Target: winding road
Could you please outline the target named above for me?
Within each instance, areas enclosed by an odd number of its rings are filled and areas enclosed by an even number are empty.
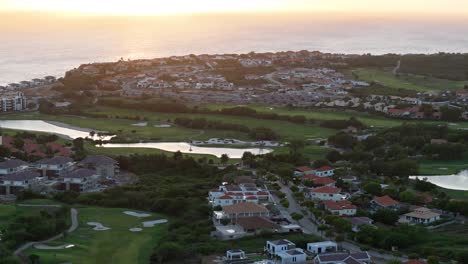
[[[56,240],[63,237],[63,233],[62,233],[45,240],[32,242],[28,242],[24,244],[14,251],[14,254],[21,260],[22,260],[21,255],[22,252],[35,245],[36,244],[48,243]],[[69,234],[73,232],[77,229],[79,225],[78,218],[78,210],[74,208],[70,208],[71,225],[65,233]],[[24,204],[20,204],[17,206],[46,207],[61,207],[58,205],[36,205]],[[24,264],[28,262],[23,260]]]
[[[293,197],[293,194],[289,187],[280,182],[276,182],[281,186],[281,191],[285,194],[287,199],[289,203],[289,208],[285,208],[281,206],[279,202],[281,200],[277,197],[273,195],[273,200],[280,208],[281,214],[293,223],[297,223],[303,230],[304,234],[312,234],[320,237],[324,237],[322,232],[317,229],[317,224],[313,222],[315,221],[315,216],[306,209],[301,207],[296,201]],[[384,253],[382,254],[375,250],[368,250],[369,255],[373,258],[373,262],[377,264],[385,264],[387,261],[395,259],[402,261],[406,261],[406,258],[397,257],[390,254]],[[361,251],[360,247],[350,241],[344,241],[339,243],[343,249],[352,252],[357,252]],[[296,213],[303,214],[305,217],[298,221],[293,220],[289,214]],[[306,216],[303,212],[307,212]],[[332,238],[326,238],[332,240]]]

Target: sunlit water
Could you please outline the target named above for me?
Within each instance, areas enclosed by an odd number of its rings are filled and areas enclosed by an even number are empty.
[[[421,180],[426,179],[427,179],[427,181],[432,183],[440,187],[447,188],[445,189],[459,190],[463,190],[468,191],[468,170],[464,170],[459,173],[454,175],[436,176],[411,176],[410,179],[415,179],[417,178]]]
[[[450,52],[468,52],[468,19],[460,21],[442,22],[434,18],[423,20],[383,20],[379,18],[353,19],[327,16],[319,17],[314,15],[294,16],[226,16],[194,16],[170,18],[140,18],[88,19],[30,18],[27,22],[18,18],[0,18],[0,85],[48,75],[63,76],[65,71],[85,63],[93,62],[116,61],[122,57],[126,59],[150,58],[174,55],[217,53],[233,53],[299,50],[318,50],[326,52],[347,53],[371,53],[375,54],[390,53],[432,53],[441,51]]]
[[[245,152],[250,152],[256,155],[272,152],[272,149],[254,148],[228,148],[206,147],[201,147],[195,146],[182,142],[162,142],[158,143],[145,143],[123,144],[105,144],[101,147],[112,148],[150,148],[173,152],[181,151],[182,153],[205,154],[213,155],[220,158],[223,154],[227,154],[231,158],[241,158]],[[68,137],[73,139],[81,137],[82,138],[90,137],[90,131],[94,131],[91,129],[87,129],[72,127],[63,127],[67,124],[62,124],[58,125],[40,120],[0,120],[0,128],[50,133]],[[112,138],[112,136],[108,136],[102,137],[94,136],[94,139],[108,140]]]

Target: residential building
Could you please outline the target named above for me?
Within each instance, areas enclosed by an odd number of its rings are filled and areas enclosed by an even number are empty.
[[[90,169],[94,169],[101,177],[106,178],[114,178],[116,174],[117,176],[119,173],[119,169],[118,162],[115,160],[109,157],[100,155],[90,155],[80,162],[80,165]]]
[[[12,159],[1,162],[0,163],[0,175],[2,175],[14,173],[22,170],[28,167],[28,163],[25,162],[19,159]]]
[[[297,176],[302,176],[308,174],[312,174],[314,173],[314,169],[311,168],[307,166],[303,166],[295,168],[294,172],[294,176],[299,177]]]
[[[364,263],[369,264],[371,263],[371,259],[370,255],[366,252],[358,252],[356,253],[334,253],[320,254],[315,257],[313,261],[314,264],[353,264]]]
[[[17,195],[17,194],[26,189],[31,189],[32,185],[39,181],[41,175],[37,172],[33,170],[24,170],[22,171],[5,175],[1,177],[0,186],[0,194],[8,195],[13,194]]]
[[[399,208],[399,202],[393,199],[387,195],[384,196],[375,198],[370,202],[371,207],[375,210],[383,209],[398,210]]]
[[[328,166],[323,166],[314,171],[314,174],[320,177],[329,177],[334,175],[334,169]]]
[[[306,194],[310,199],[323,200],[321,201],[329,200],[336,201],[345,200],[347,197],[347,195],[341,193],[341,189],[339,188],[327,186],[321,186],[323,187],[319,187],[309,190],[310,191]]]
[[[325,209],[335,215],[344,216],[352,216],[356,215],[357,210],[357,206],[354,205],[350,202],[346,200],[335,201],[333,200],[325,200],[327,201],[323,201],[323,202]]]
[[[270,212],[265,206],[254,203],[248,202],[243,202],[228,206],[222,207],[222,211],[219,218],[224,218],[234,220],[234,221],[239,218],[259,216],[260,217],[270,217]]]
[[[27,102],[26,98],[22,92],[8,92],[1,95],[0,96],[0,112],[20,111],[25,110],[27,107]]]
[[[334,187],[336,183],[336,181],[329,177],[321,177],[314,174],[303,175],[302,179],[303,183],[305,181],[311,181],[313,185],[314,186],[318,187],[319,186],[327,186]]]
[[[279,240],[271,241],[267,241],[265,249],[268,253],[268,254],[272,256],[276,256],[278,253],[283,252],[289,250],[296,249],[296,245],[292,242],[286,239],[281,239]]]
[[[55,178],[61,176],[72,168],[74,164],[73,159],[72,159],[68,157],[56,156],[56,157],[39,160],[36,164],[36,165],[42,176],[46,176],[49,178]]]
[[[96,190],[98,181],[100,175],[94,170],[87,169],[83,168],[80,168],[65,174],[63,178],[63,181],[60,186],[61,190],[69,191],[70,190],[81,193]]]
[[[400,223],[419,224],[429,224],[439,220],[441,215],[439,213],[431,211],[429,208],[423,207],[419,207],[410,212],[405,214],[400,217],[399,221]]]
[[[293,249],[277,253],[277,258],[279,258],[275,260],[275,264],[297,264],[306,263],[307,255],[302,249],[298,248],[294,249]]]
[[[338,250],[338,246],[336,242],[330,241],[321,241],[323,242],[309,243],[307,245],[307,251],[311,252],[313,254],[320,254],[332,252],[336,252]]]

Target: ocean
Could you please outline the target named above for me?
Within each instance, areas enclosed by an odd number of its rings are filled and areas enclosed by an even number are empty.
[[[121,58],[128,59],[153,58],[175,55],[236,53],[299,50],[318,50],[324,52],[360,54],[462,52],[468,52],[468,19],[407,18],[403,19],[371,17],[353,18],[348,17],[305,14],[296,16],[286,15],[252,15],[206,15],[178,17],[139,18],[117,17],[110,18],[92,17],[36,16],[23,18],[19,15],[3,16],[0,20],[0,85],[52,75],[59,77],[64,75],[65,71],[75,68],[84,63],[117,61]]]

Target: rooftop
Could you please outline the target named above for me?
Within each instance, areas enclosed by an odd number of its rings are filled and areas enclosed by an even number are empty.
[[[5,169],[16,168],[27,164],[26,162],[19,159],[10,159],[12,160],[3,161],[5,162],[0,162],[0,169]]]
[[[354,205],[350,202],[346,200],[342,200],[344,201],[325,201],[323,202],[326,208],[330,210],[340,210],[353,209],[357,209],[357,206]]]
[[[245,229],[277,229],[281,227],[268,219],[263,217],[247,217],[245,218],[240,218],[236,220],[236,224],[244,228]]]
[[[249,202],[242,202],[232,205],[223,207],[223,211],[228,214],[249,213],[267,213],[270,211],[264,206]]]
[[[101,155],[89,155],[91,156],[87,156],[85,159],[80,162],[84,164],[101,165],[113,165],[118,163],[117,161],[109,157]]]
[[[66,157],[57,156],[52,158],[39,160],[37,163],[43,165],[63,165],[69,163],[69,162],[73,162],[73,159]]]
[[[313,169],[309,167],[305,166],[301,166],[299,167],[298,167],[294,170],[302,172],[312,171]]]
[[[321,186],[323,187],[318,187],[311,190],[310,192],[317,193],[334,193],[332,194],[340,193],[341,191],[341,189],[339,188],[328,186]]]
[[[399,204],[399,202],[393,199],[387,195],[384,196],[375,198],[374,197],[373,201],[378,204],[384,207],[394,206]]]
[[[8,174],[3,177],[3,180],[12,181],[23,181],[30,180],[35,178],[40,177],[40,173],[37,172],[33,170],[27,170],[23,171],[11,174]]]

